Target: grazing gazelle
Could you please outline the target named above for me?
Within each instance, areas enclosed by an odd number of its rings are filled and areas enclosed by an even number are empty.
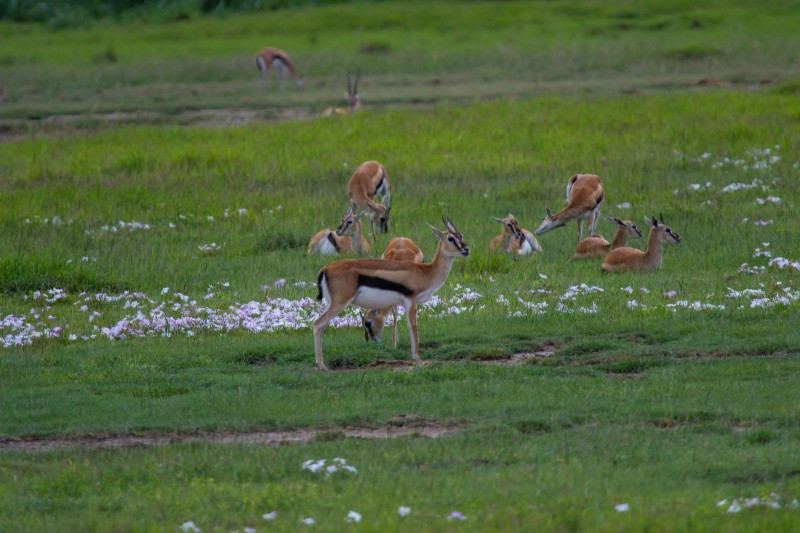
[[[268,47],[260,50],[256,56],[256,64],[259,71],[259,79],[263,80],[266,74],[271,67],[275,67],[278,74],[279,86],[282,90],[285,75],[287,71],[295,78],[295,82],[298,87],[303,86],[303,79],[286,52],[277,48]]]
[[[582,221],[588,219],[587,230],[590,236],[594,235],[601,205],[604,200],[604,189],[599,177],[591,174],[576,174],[569,179],[566,189],[566,194],[568,206],[554,215],[547,207],[547,215],[534,233],[539,235],[564,225],[571,220],[576,220],[578,229],[578,242],[582,237]]]
[[[335,231],[326,228],[315,234],[309,242],[308,249],[308,254],[332,255],[343,253],[368,253],[370,250],[370,246],[366,239],[362,236],[362,228],[360,220],[365,214],[356,215],[352,207]]]
[[[410,340],[410,354],[415,363],[421,363],[418,353],[417,305],[426,302],[446,281],[455,258],[469,256],[470,250],[462,235],[450,220],[445,218],[446,231],[429,226],[440,241],[434,260],[430,263],[376,259],[350,259],[336,261],[320,269],[317,282],[319,292],[316,299],[326,301],[326,308],[312,325],[314,340],[316,364],[319,369],[325,369],[322,351],[322,334],[329,321],[350,304],[367,309],[404,305]]]
[[[535,252],[541,252],[542,249],[535,236],[529,231],[519,227],[518,220],[511,213],[503,219],[492,217],[495,221],[503,224],[503,232],[490,240],[490,251],[501,251],[519,255],[525,255]]]
[[[681,243],[681,237],[673,232],[671,228],[663,224],[663,217],[661,225],[654,216],[649,221],[645,216],[645,222],[651,226],[648,238],[646,251],[642,251],[628,247],[623,247],[613,250],[606,256],[601,269],[606,272],[655,272],[661,267],[663,255],[663,244]]]
[[[624,220],[614,217],[605,217],[610,221],[617,225],[614,237],[611,243],[598,235],[581,240],[577,245],[572,259],[592,259],[603,258],[612,250],[625,246],[629,239],[642,238],[642,232],[636,224],[629,220]]]
[[[358,91],[358,85],[360,78],[360,71],[356,72],[354,79],[351,84],[351,75],[349,71],[347,73],[347,91],[346,96],[348,104],[348,107],[328,107],[319,114],[322,116],[330,116],[336,114],[345,115],[349,115],[362,110],[361,97]]]
[[[391,189],[386,171],[383,165],[376,161],[367,161],[358,166],[348,182],[348,193],[353,210],[360,209],[370,216],[372,244],[375,242],[375,225],[377,224],[379,233],[386,233],[388,228]],[[380,204],[376,203],[373,199],[377,194],[382,196]]]
[[[382,309],[373,308],[366,311],[362,316],[362,324],[365,329],[365,337],[367,341],[372,340],[380,342],[381,334],[385,326],[386,319],[390,311],[393,311],[394,320],[393,324],[392,347],[395,348],[397,344],[397,328],[398,318],[396,305]],[[407,261],[422,262],[424,258],[423,254],[419,247],[410,239],[402,237],[398,237],[392,239],[388,244],[386,249],[382,254],[381,259],[400,261]]]

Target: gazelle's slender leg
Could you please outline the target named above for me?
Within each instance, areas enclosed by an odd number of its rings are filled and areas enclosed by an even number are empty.
[[[582,238],[582,223],[580,218],[579,217],[576,221],[577,227],[578,241],[579,243]]]
[[[418,353],[418,338],[416,314],[416,303],[408,298],[403,304],[406,312],[406,316],[409,333],[411,348],[411,356],[416,364],[421,364],[421,363]]]
[[[353,298],[337,305],[332,305],[329,301],[327,309],[315,320],[312,326],[314,340],[316,365],[321,370],[328,370],[323,360],[322,347],[322,334],[326,328],[330,320],[336,316],[340,312],[349,305]]]
[[[398,316],[398,310],[397,306],[393,306],[393,317],[394,319],[393,326],[392,347],[395,348],[397,347],[397,338]]]
[[[590,235],[595,235],[596,231],[596,224],[599,217],[600,207],[600,205],[597,205],[594,210],[593,213],[591,232]]]

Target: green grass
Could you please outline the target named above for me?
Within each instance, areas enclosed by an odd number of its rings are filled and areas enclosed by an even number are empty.
[[[20,319],[36,332],[31,345],[0,350],[0,531],[173,531],[190,519],[205,531],[295,530],[311,516],[320,530],[341,530],[349,509],[362,513],[364,530],[793,531],[800,522],[800,509],[758,507],[731,514],[717,501],[778,494],[785,505],[800,497],[797,412],[800,353],[797,270],[773,267],[755,275],[739,268],[768,265],[755,249],[798,262],[800,231],[792,221],[800,198],[800,113],[793,59],[798,14],[786,3],[705,5],[675,1],[656,5],[622,2],[399,3],[364,4],[157,23],[104,21],[69,30],[1,24],[0,69],[8,98],[0,113],[0,343]],[[408,360],[408,335],[401,325],[398,348],[366,343],[356,328],[329,328],[324,337],[325,359],[334,372],[315,372],[309,329],[254,333],[207,326],[139,337],[131,332],[160,309],[170,318],[218,316],[246,303],[313,298],[317,271],[331,259],[306,255],[306,242],[319,228],[335,226],[347,208],[346,183],[357,164],[372,158],[385,163],[392,186],[390,236],[380,236],[371,255],[378,256],[391,236],[411,236],[431,259],[436,241],[425,223],[452,217],[473,253],[454,264],[439,306],[420,315],[421,370],[397,365]],[[513,212],[527,229],[535,229],[547,208],[561,208],[567,178],[577,172],[598,173],[607,188],[602,214],[637,220],[660,213],[684,241],[665,250],[663,267],[653,275],[603,275],[597,262],[569,261],[575,242],[574,226],[540,236],[543,254],[518,260],[488,253],[489,240],[501,229],[492,219]],[[200,442],[114,449],[10,450],[8,442],[318,429],[310,443],[278,447]],[[303,91],[255,92],[251,55],[269,43],[293,50],[308,74]],[[312,118],[325,105],[336,104],[344,70],[363,68],[366,113],[330,120]],[[459,430],[454,436],[370,441],[346,438],[344,428],[392,428],[404,422]],[[326,479],[301,470],[303,460],[344,457],[359,474]],[[213,108],[222,112],[208,123],[188,125]],[[126,337],[108,341],[102,329],[117,326]],[[756,181],[757,186],[731,193],[724,186]],[[241,125],[223,122],[240,111],[250,113]],[[453,510],[469,517],[462,524],[446,520]],[[601,220],[597,228],[609,238],[614,226]],[[275,509],[279,519],[267,524],[260,516]],[[397,516],[400,505],[414,509],[409,517]],[[117,121],[108,113],[135,113]],[[517,299],[545,310],[539,315]],[[466,288],[481,295],[468,302]]]
[[[107,128],[121,122],[225,124],[313,116],[329,105],[342,105],[346,70],[362,69],[364,101],[369,109],[423,107],[452,103],[461,104],[496,98],[524,99],[534,95],[604,96],[635,92],[646,93],[683,90],[704,79],[750,89],[796,82],[794,50],[799,46],[796,29],[800,16],[790,3],[736,1],[722,5],[680,1],[646,4],[628,1],[605,3],[569,1],[547,2],[410,2],[364,3],[156,23],[104,21],[84,28],[54,31],[40,25],[0,23],[5,38],[0,40],[0,63],[7,100],[0,108],[0,127],[22,137],[31,129],[57,131],[81,126],[86,129]],[[253,55],[263,46],[278,46],[290,51],[307,80],[303,90],[276,91],[271,78],[266,89],[257,87]]]

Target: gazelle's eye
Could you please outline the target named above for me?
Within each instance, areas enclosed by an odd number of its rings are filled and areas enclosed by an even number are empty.
[[[455,239],[451,236],[449,238],[448,236],[448,241],[452,243],[455,243]]]

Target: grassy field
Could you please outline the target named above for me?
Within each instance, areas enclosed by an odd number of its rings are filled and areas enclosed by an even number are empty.
[[[794,531],[800,523],[799,379],[800,232],[792,214],[800,198],[800,111],[796,65],[798,14],[789,3],[660,3],[656,6],[619,2],[360,4],[168,22],[98,23],[66,31],[4,23],[0,29],[0,83],[7,96],[0,117],[0,531],[174,531],[190,520],[203,531],[292,530],[303,528],[382,530]],[[314,371],[310,322],[319,311],[313,281],[329,259],[306,255],[307,240],[320,228],[336,226],[347,208],[346,181],[358,164],[371,158],[385,163],[393,187],[392,222],[370,255],[378,256],[391,236],[411,236],[431,259],[437,242],[426,225],[450,216],[474,251],[467,260],[457,260],[446,284],[420,314],[421,370],[408,365],[408,338],[402,326],[398,347],[365,343],[353,309],[323,336],[329,373]],[[665,250],[663,267],[653,275],[603,275],[597,262],[571,261],[575,226],[541,235],[543,254],[518,260],[487,251],[500,226],[491,219],[513,212],[529,230],[564,203],[565,180],[576,172],[598,173],[607,187],[603,213],[637,221],[660,213],[684,241]],[[305,89],[265,90],[256,86],[253,51],[272,43],[291,50],[306,71]],[[346,68],[363,70],[366,111],[351,117],[315,118],[317,111],[339,102]],[[302,468],[304,461],[339,458],[358,470],[327,475]],[[276,435],[282,446],[253,443],[266,432]],[[404,434],[403,438],[349,438],[359,430],[365,435]],[[609,237],[614,227],[604,219],[597,228]],[[361,522],[346,523],[350,510],[360,514]]]

